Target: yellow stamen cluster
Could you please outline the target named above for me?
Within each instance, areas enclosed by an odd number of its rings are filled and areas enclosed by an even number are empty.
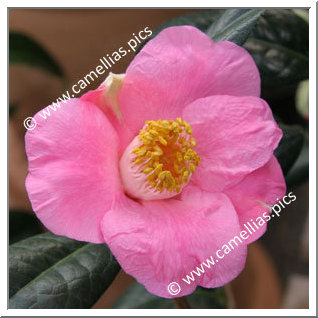
[[[141,171],[146,175],[148,181],[156,190],[161,191],[165,189],[171,192],[179,193],[183,184],[188,182],[189,177],[193,173],[200,162],[200,157],[195,150],[192,149],[196,144],[195,138],[191,137],[192,131],[190,124],[179,118],[175,120],[169,120],[147,121],[144,129],[140,130],[138,138],[141,146],[133,148],[132,153],[136,155],[133,160],[134,164],[140,167]]]

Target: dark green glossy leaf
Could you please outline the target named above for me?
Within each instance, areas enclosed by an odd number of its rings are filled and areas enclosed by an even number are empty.
[[[286,176],[288,172],[294,164],[298,157],[302,149],[304,141],[304,132],[300,127],[296,126],[291,126],[280,124],[280,127],[283,131],[283,137],[278,147],[275,151],[275,155],[277,158],[280,164],[284,174]]]
[[[290,170],[287,174],[286,179],[287,186],[290,188],[293,188],[308,180],[309,176],[309,141],[308,136],[305,135],[305,139],[304,142],[303,147],[296,161]]]
[[[111,283],[119,270],[119,266],[114,258],[105,244],[91,244],[68,239],[67,238],[46,233],[21,241],[10,246],[9,255],[10,289],[10,299],[9,308],[90,308],[98,299]]]
[[[216,9],[212,9],[210,10],[200,11],[192,13],[181,15],[168,20],[154,30],[152,36],[149,38],[138,47],[135,54],[137,54],[146,43],[157,35],[159,32],[168,27],[174,26],[189,25],[196,27],[201,30],[205,32],[208,28],[220,15],[224,10]]]
[[[194,293],[187,297],[189,303],[191,308],[196,309],[226,309],[227,307],[227,299],[223,288],[210,289],[199,287],[198,287]]]
[[[206,32],[213,40],[217,42],[224,41],[230,41],[235,43],[241,45],[245,42],[256,23],[261,15],[266,10],[258,9],[228,9],[210,26]]]
[[[200,11],[175,17],[167,21],[154,31],[154,34],[158,34],[163,29],[171,26],[175,26],[188,25],[194,26],[201,30],[205,32],[210,26],[213,22],[217,20],[217,18],[221,15],[224,10],[216,9],[212,9],[210,10]]]
[[[309,50],[309,31],[308,24],[300,17],[290,10],[282,10],[275,9],[271,10],[267,10],[264,15],[260,17],[259,21],[256,26],[252,31],[247,41],[244,46],[252,55],[259,69],[261,75],[262,83],[269,86],[287,84],[294,84],[304,79],[308,78],[309,66],[308,52]]]
[[[40,68],[52,74],[62,77],[63,73],[59,65],[43,47],[31,38],[25,35],[18,32],[9,32],[9,63],[18,63]]]
[[[44,233],[21,241],[10,246],[9,251],[9,298],[16,293],[23,287],[43,272],[71,253],[75,251],[79,248],[85,245],[85,243],[69,239],[62,236],[57,236],[50,233]]]
[[[170,309],[175,308],[173,302],[169,299],[161,298],[151,294],[139,283],[135,282],[130,286],[128,288],[120,297],[116,302],[112,308],[127,309],[153,309],[151,308],[160,309]]]
[[[121,296],[114,305],[113,308],[138,309],[171,309],[176,308],[174,303],[172,299],[163,298],[150,294],[143,286],[136,282],[131,285]],[[191,308],[199,309],[210,308],[227,308],[227,301],[224,292],[223,288],[213,289],[207,289],[198,287],[194,293],[186,297],[187,300]]]
[[[18,104],[16,103],[10,103],[9,106],[9,118],[11,118],[17,110],[18,108]]]
[[[37,218],[33,215],[29,213],[22,211],[13,210],[9,212],[9,244],[15,243],[28,237],[41,233],[42,229],[40,224]]]

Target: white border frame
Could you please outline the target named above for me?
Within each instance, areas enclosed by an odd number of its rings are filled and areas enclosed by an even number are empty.
[[[252,7],[285,8],[310,8],[309,13],[310,64],[309,79],[310,101],[309,150],[310,166],[309,191],[309,240],[310,244],[309,249],[310,253],[309,260],[309,309],[189,309],[161,309],[83,309],[40,309],[36,310],[28,309],[7,309],[8,290],[7,263],[3,260],[8,259],[7,216],[8,185],[6,180],[2,176],[1,185],[1,202],[3,207],[2,214],[3,222],[1,222],[1,249],[3,257],[1,264],[2,281],[1,288],[0,311],[1,316],[103,316],[165,316],[169,315],[178,316],[271,316],[316,316],[316,9],[316,1],[296,1],[292,0],[284,1],[279,0],[255,1],[242,0],[239,7]],[[204,0],[189,1],[163,0],[156,2],[138,0],[130,1],[100,1],[92,0],[87,4],[96,6],[91,8],[104,8],[105,4],[109,8],[212,8],[236,7],[238,2],[226,0],[215,2]],[[1,43],[7,43],[8,21],[7,7],[23,7],[27,3],[21,1],[5,1],[5,7],[1,7]],[[29,0],[27,4],[31,7],[52,8],[52,4],[56,8],[87,8],[83,6],[79,7],[78,1],[57,0],[49,2]],[[2,76],[8,75],[8,46],[6,50],[1,49],[1,62]],[[8,120],[6,123],[0,126],[2,136],[1,141],[2,150],[7,147],[4,136],[8,136]],[[3,176],[7,174],[7,166],[8,158],[1,156]],[[7,96],[6,104],[8,105],[8,80],[6,85],[1,85],[2,96]],[[1,119],[7,118],[7,109],[3,105],[0,109]]]

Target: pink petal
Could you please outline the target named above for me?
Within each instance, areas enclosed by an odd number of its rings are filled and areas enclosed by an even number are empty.
[[[119,145],[118,147],[120,156],[121,155],[129,143],[127,141],[131,140],[133,136],[132,137],[131,131],[127,129],[127,127],[123,125],[122,119],[117,117],[114,111],[111,106],[108,102],[106,96],[106,92],[107,88],[104,81],[97,89],[89,91],[80,97],[81,101],[92,103],[101,109],[107,117],[109,121],[115,129],[119,137]]]
[[[220,191],[237,183],[250,173],[266,164],[272,156],[274,150],[277,146],[281,138],[282,133],[274,120],[270,109],[266,102],[259,98],[255,97],[238,97],[222,95],[223,96],[213,96],[200,99],[185,108],[183,114],[183,118],[192,125],[193,135],[197,143],[196,150],[201,157],[201,162],[194,174],[192,176],[191,181],[199,185],[204,189],[210,191]]]
[[[81,101],[86,102],[92,103],[99,107],[105,114],[108,118],[110,122],[111,123],[116,125],[117,128],[118,122],[118,121],[115,115],[110,106],[109,106],[105,97],[105,83],[103,82],[97,89],[89,91],[82,95],[80,98]]]
[[[37,123],[36,129],[27,132],[25,137],[26,151],[29,162],[29,172],[26,182],[26,186],[33,209],[38,217],[49,230],[58,235],[64,235],[74,239],[97,243],[104,242],[100,229],[100,223],[103,216],[109,208],[114,193],[120,189],[120,181],[118,173],[117,136],[104,114],[94,105],[86,102],[82,102],[77,99],[72,99],[66,104],[61,103],[61,108],[55,112],[51,110],[51,116],[46,119],[41,118],[42,110],[34,116]]]
[[[109,105],[105,96],[106,86],[104,81],[97,89],[89,91],[84,94],[80,97],[80,100],[84,102],[88,102],[93,104],[98,107],[102,110],[109,121],[115,129],[116,131],[120,130],[122,135],[124,135],[129,132],[123,127],[122,128],[120,121],[119,121],[110,105]]]
[[[123,115],[125,127],[131,131],[131,138],[135,136],[146,120],[173,119],[180,116],[184,107],[195,100],[206,96],[227,94],[238,96],[252,95],[259,96],[260,92],[260,80],[258,70],[251,56],[242,48],[230,42],[213,43],[209,37],[194,27],[188,26],[179,26],[165,29],[152,40],[147,43],[134,59],[127,70],[124,85],[119,95],[119,102]]]
[[[276,204],[285,194],[286,190],[285,180],[280,166],[276,158],[273,155],[269,162],[264,166],[247,176],[243,181],[231,188],[226,190],[226,193],[231,200],[237,212],[242,229],[245,229],[244,226],[248,221],[255,228],[251,220],[255,222],[259,228],[244,242],[248,244],[253,242],[263,235],[266,230],[266,222],[264,225],[261,219],[266,220],[263,213],[269,214],[270,210],[269,206]]]
[[[229,199],[224,194],[209,194],[189,186],[183,199],[174,199],[143,202],[139,203],[123,196],[119,196],[110,210],[105,215],[102,222],[102,230],[106,242],[125,272],[135,277],[150,292],[159,296],[169,298],[174,297],[167,292],[167,286],[172,282],[178,282],[182,290],[176,297],[187,295],[194,291],[196,285],[213,288],[226,284],[237,276],[244,267],[246,255],[246,245],[242,244],[237,247],[223,259],[207,270],[205,274],[198,277],[190,285],[181,280],[203,262],[211,256],[215,257],[216,251],[241,231],[236,213]]]

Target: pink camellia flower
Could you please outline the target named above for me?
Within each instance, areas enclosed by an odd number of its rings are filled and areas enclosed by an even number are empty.
[[[190,284],[186,284],[182,279],[226,243],[241,232],[245,223],[261,215],[285,193],[285,184],[281,169],[273,153],[282,135],[266,102],[260,98],[260,76],[252,57],[242,48],[230,42],[215,42],[193,26],[168,27],[145,45],[129,66],[125,75],[110,75],[98,89],[87,93],[78,99],[71,99],[46,120],[36,114],[37,128],[26,133],[26,150],[29,162],[29,172],[26,185],[33,208],[38,217],[51,232],[78,240],[107,244],[123,269],[144,285],[149,292],[166,298],[183,296],[192,293],[197,285],[209,288],[219,287],[234,279],[244,268],[248,244],[259,238],[266,231],[266,224],[228,254],[221,261]],[[173,297],[166,288],[170,282],[179,282],[182,291]]]

